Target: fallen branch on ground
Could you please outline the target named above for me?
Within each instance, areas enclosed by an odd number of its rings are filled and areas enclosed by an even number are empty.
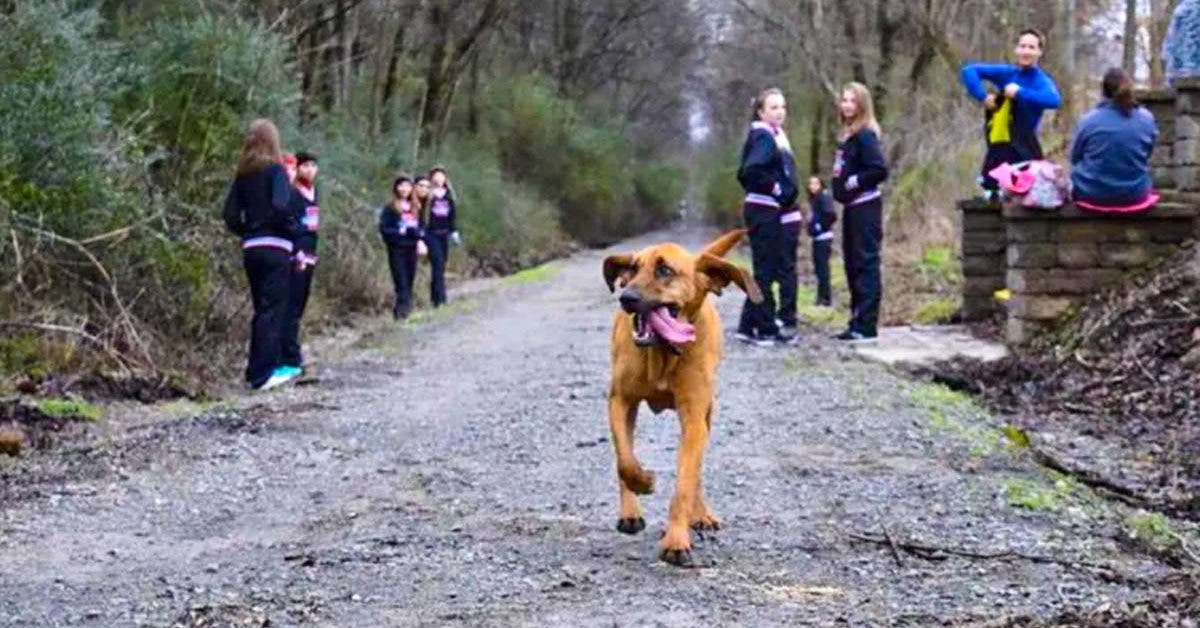
[[[1116,581],[1128,581],[1137,579],[1124,574],[1109,565],[1084,561],[1079,561],[1026,553],[1014,550],[1006,550],[994,552],[983,552],[951,547],[932,545],[908,541],[896,541],[888,535],[880,536],[852,532],[848,534],[851,539],[887,547],[895,547],[911,555],[924,560],[939,562],[947,559],[951,556],[983,560],[1023,560],[1040,564],[1054,564],[1070,568],[1084,568],[1100,572],[1105,579]]]

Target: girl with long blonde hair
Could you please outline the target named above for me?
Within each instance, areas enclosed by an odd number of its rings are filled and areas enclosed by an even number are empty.
[[[842,340],[865,340],[877,337],[878,314],[881,298],[882,194],[878,186],[888,178],[888,170],[881,146],[881,129],[875,117],[872,97],[868,87],[853,81],[844,86],[838,104],[839,118],[842,124],[837,151],[834,159],[832,185],[834,198],[843,205],[843,253],[845,270],[851,294],[851,316],[847,330],[835,336]]]

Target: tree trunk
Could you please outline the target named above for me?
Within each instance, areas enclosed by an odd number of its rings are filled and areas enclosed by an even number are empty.
[[[460,37],[451,40],[452,15],[444,0],[440,0],[432,3],[428,11],[430,27],[433,33],[430,45],[431,54],[426,73],[426,91],[421,111],[417,154],[436,149],[440,144],[449,114],[454,91],[464,67],[476,45],[491,31],[508,12],[510,4],[499,0],[487,0],[469,30]]]
[[[1126,0],[1123,48],[1122,67],[1129,77],[1134,76],[1138,34],[1137,11],[1138,0]]]
[[[809,173],[813,176],[821,176],[821,154],[823,150],[823,141],[826,131],[826,117],[829,104],[822,98],[818,98],[817,104],[810,129]]]
[[[370,102],[370,119],[369,132],[372,142],[377,141],[381,135],[384,127],[384,119],[387,115],[387,106],[394,88],[394,73],[397,63],[397,52],[401,22],[397,16],[390,16],[381,20],[375,39],[377,43],[372,55],[372,90]]]
[[[891,0],[878,0],[877,9],[877,15],[879,35],[879,48],[880,60],[874,90],[877,117],[882,121],[890,105],[890,83],[896,55],[895,46],[895,40],[900,28],[901,20],[893,18],[890,14]]]
[[[844,33],[846,37],[849,51],[853,77],[855,81],[864,84],[868,83],[862,52],[859,45],[855,18],[857,3],[843,0],[839,8],[843,22]]]
[[[1150,0],[1151,14],[1149,25],[1150,47],[1148,56],[1150,87],[1159,89],[1165,85],[1165,71],[1163,55],[1163,47],[1169,22],[1177,0]]]
[[[467,128],[469,133],[473,135],[477,134],[479,130],[479,112],[478,97],[479,65],[480,61],[478,55],[474,55],[470,64],[468,101],[467,122]]]

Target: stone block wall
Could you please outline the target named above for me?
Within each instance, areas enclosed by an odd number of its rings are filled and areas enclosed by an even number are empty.
[[[961,314],[964,320],[976,321],[989,319],[999,308],[993,293],[1005,287],[1005,262],[1006,248],[1005,223],[999,203],[969,202],[960,203],[961,221],[962,269],[964,278],[962,307]]]
[[[1093,295],[1123,282],[1131,272],[1142,269],[1177,250],[1180,244],[1194,236],[1198,214],[1196,205],[1161,203],[1147,213],[1124,217],[1102,216],[1079,210],[1072,205],[1051,212],[1007,207],[1003,213],[1006,228],[1005,285],[1013,294],[1007,302],[1006,340],[1014,344],[1022,344],[1051,327]]]

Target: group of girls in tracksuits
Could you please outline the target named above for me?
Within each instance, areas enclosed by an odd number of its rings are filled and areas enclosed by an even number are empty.
[[[431,265],[430,300],[435,309],[447,303],[445,272],[450,243],[461,244],[456,224],[456,199],[445,168],[434,166],[427,176],[402,174],[393,181],[390,200],[381,208],[379,218],[379,232],[387,248],[389,265],[393,281],[394,291],[393,317],[398,320],[406,318],[412,311],[412,292],[419,258],[427,256]]]
[[[745,302],[737,331],[737,339],[761,346],[784,344],[793,339],[796,322],[796,249],[804,216],[796,205],[799,194],[794,157],[783,126],[786,116],[786,101],[778,88],[763,90],[754,101],[752,121],[741,155],[738,178],[746,193],[742,214],[749,236],[752,253],[753,275],[763,294],[762,303]],[[843,205],[842,242],[845,270],[851,295],[848,328],[835,337],[850,341],[876,338],[881,292],[882,196],[879,187],[888,174],[869,90],[857,82],[844,87],[837,107],[842,126],[832,171],[832,197]],[[818,282],[817,305],[831,304],[828,266],[836,213],[819,177],[810,177],[807,187],[810,210],[808,232],[813,239],[813,260]],[[774,284],[779,286],[780,304],[774,302]]]
[[[318,169],[316,156],[309,153],[283,154],[278,129],[269,119],[257,119],[248,126],[234,179],[227,196],[222,216],[228,228],[241,238],[244,268],[250,285],[253,313],[246,380],[251,389],[264,390],[280,386],[302,375],[305,363],[298,338],[318,259],[317,246],[321,217],[316,180]],[[392,199],[380,212],[379,230],[388,248],[388,257],[395,288],[394,316],[404,318],[411,310],[412,285],[419,256],[427,255],[431,265],[431,301],[435,307],[446,303],[445,269],[450,241],[461,243],[456,226],[455,198],[445,169],[434,167],[427,176],[413,178],[403,174],[392,183]]]
[[[243,262],[250,286],[254,312],[251,327],[251,339],[245,379],[252,388],[262,390],[273,388],[301,376],[304,364],[299,343],[300,323],[308,300],[314,268],[317,263],[317,234],[320,227],[320,210],[315,182],[318,170],[316,157],[310,153],[282,154],[278,129],[270,120],[260,119],[252,122],[247,131],[235,177],[225,201],[223,218],[228,228],[242,239]]]

